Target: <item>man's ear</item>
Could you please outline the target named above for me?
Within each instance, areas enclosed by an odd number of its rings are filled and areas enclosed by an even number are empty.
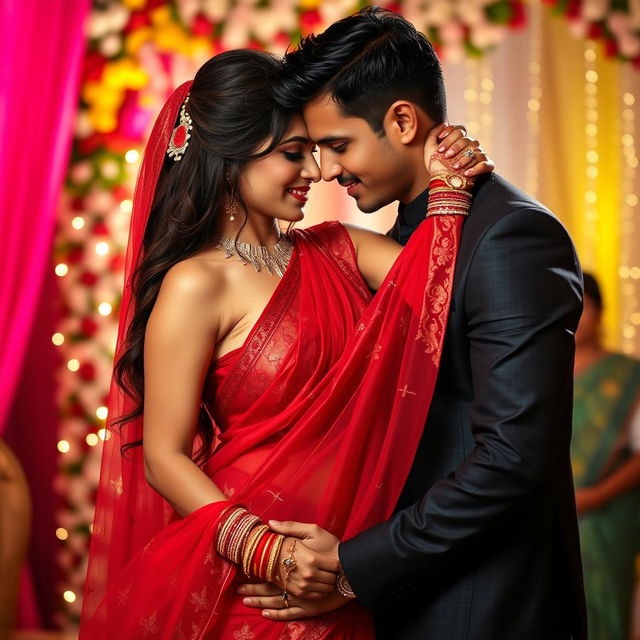
[[[416,106],[410,102],[406,101],[395,101],[388,109],[384,118],[383,123],[386,135],[396,140],[402,144],[408,145],[415,141],[418,131],[419,125],[418,114]]]

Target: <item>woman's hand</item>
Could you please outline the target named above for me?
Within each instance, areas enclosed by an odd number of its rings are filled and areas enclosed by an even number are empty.
[[[245,596],[242,603],[251,608],[263,609],[262,616],[275,621],[289,621],[313,617],[327,613],[347,604],[350,600],[341,595],[335,590],[321,600],[313,600],[289,597],[288,607],[282,598],[282,588],[269,584],[247,584],[241,586],[240,593]]]
[[[480,174],[493,172],[495,164],[489,159],[481,148],[477,140],[468,136],[464,127],[460,125],[450,125],[442,124],[430,132],[425,143],[424,152],[425,165],[431,175],[441,172],[453,172],[465,175],[468,178],[473,178]]]

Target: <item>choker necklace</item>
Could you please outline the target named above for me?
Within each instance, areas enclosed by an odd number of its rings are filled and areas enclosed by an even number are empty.
[[[216,245],[224,250],[227,259],[236,255],[244,265],[250,263],[258,273],[263,268],[267,269],[271,274],[279,277],[283,276],[292,254],[293,248],[293,243],[286,234],[282,234],[272,250],[268,250],[266,247],[254,245],[245,242],[235,241],[232,238],[216,236],[215,239]]]

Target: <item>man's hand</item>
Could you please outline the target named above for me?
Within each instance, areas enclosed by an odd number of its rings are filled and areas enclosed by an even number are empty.
[[[282,598],[282,589],[272,584],[246,584],[239,587],[239,592],[244,595],[243,602],[247,607],[263,609],[262,616],[277,621],[290,621],[317,616],[335,610],[348,603],[349,599],[342,596],[335,590],[322,600],[313,600],[297,598],[290,598],[288,608]]]
[[[339,539],[316,525],[302,523],[269,521],[269,525],[272,530],[288,537],[283,544],[278,563],[280,584],[284,585],[286,571],[282,561],[289,556],[293,543],[293,539],[298,539],[294,555],[295,567],[289,574],[287,582],[287,591],[296,597],[308,599],[323,599],[335,589],[336,578],[339,562],[338,551]]]

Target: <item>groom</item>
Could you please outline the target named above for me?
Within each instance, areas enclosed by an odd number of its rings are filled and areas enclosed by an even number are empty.
[[[477,179],[471,213],[465,224],[457,264],[447,335],[436,388],[419,450],[393,517],[342,543],[318,528],[293,522],[273,525],[280,532],[300,538],[314,551],[312,563],[300,562],[292,576],[311,577],[318,567],[336,566],[339,560],[347,582],[361,604],[374,615],[380,640],[584,640],[587,636],[579,546],[569,450],[571,431],[574,334],[581,311],[581,271],[567,231],[549,211],[497,175]],[[300,48],[286,55],[286,79],[278,94],[284,105],[303,108],[310,135],[320,148],[322,177],[344,185],[362,211],[371,212],[399,199],[399,214],[391,235],[404,244],[426,215],[428,176],[423,163],[423,144],[429,131],[446,120],[446,98],[440,64],[428,40],[401,16],[376,8],[367,8],[302,41]],[[245,586],[250,605],[267,608],[272,619],[286,620],[301,615],[293,597],[290,609],[278,609],[266,586]],[[346,602],[335,594],[313,605],[321,613]],[[308,595],[300,582],[292,594]]]

